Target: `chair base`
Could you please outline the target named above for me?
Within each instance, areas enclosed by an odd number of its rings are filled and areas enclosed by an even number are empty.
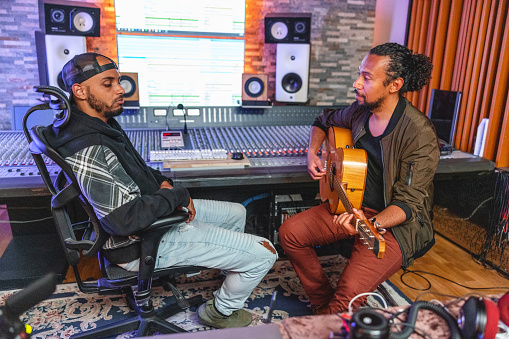
[[[92,338],[90,339],[110,337],[124,333],[135,331],[137,331],[135,336],[138,337],[148,336],[155,332],[163,334],[178,333],[187,331],[166,321],[165,319],[184,310],[175,303],[172,303],[159,309],[139,314],[135,317],[124,320],[99,328],[74,335],[72,338]],[[201,294],[188,299],[190,306],[197,306],[204,302]]]

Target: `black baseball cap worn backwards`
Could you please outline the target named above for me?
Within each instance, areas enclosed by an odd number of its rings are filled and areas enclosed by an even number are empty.
[[[64,86],[66,91],[72,94],[72,88],[73,84],[77,83],[79,84],[102,72],[112,69],[118,69],[118,67],[112,59],[97,53],[83,53],[75,56],[63,66],[62,71],[59,75],[61,82]],[[101,66],[96,59],[100,57],[110,60],[111,62]]]

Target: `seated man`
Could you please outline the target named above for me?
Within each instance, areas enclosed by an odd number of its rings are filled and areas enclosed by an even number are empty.
[[[220,289],[214,292],[214,298],[198,308],[197,316],[203,324],[218,328],[247,326],[252,322],[251,314],[242,308],[246,300],[277,259],[277,254],[273,246],[267,239],[244,233],[246,210],[241,204],[217,201],[191,199],[187,190],[182,187],[173,187],[173,183],[160,172],[149,167],[135,149],[114,117],[122,113],[124,89],[119,85],[119,73],[115,61],[93,52],[76,56],[63,66],[62,79],[70,96],[72,114],[69,123],[63,128],[50,126],[43,131],[48,141],[70,164],[83,192],[93,207],[105,230],[111,235],[105,247],[111,255],[113,262],[131,271],[138,271],[139,260],[131,246],[137,242],[136,232],[146,228],[159,218],[165,216],[182,207],[186,208],[190,215],[189,222],[173,228],[164,235],[159,246],[156,268],[184,265],[195,265],[229,271]]]
[[[335,110],[326,109],[316,118],[311,130],[308,158],[308,171],[313,179],[318,180],[324,177],[325,170],[317,154],[330,126],[335,126],[351,130],[355,147],[366,150],[368,160],[366,183],[361,210],[353,209],[354,214],[333,214],[328,203],[314,207],[290,218],[281,225],[279,238],[282,246],[293,265],[309,298],[314,314],[322,314],[347,311],[349,302],[359,294],[373,291],[402,267],[407,267],[412,264],[414,259],[428,251],[435,242],[432,223],[433,180],[440,156],[437,136],[430,120],[401,95],[405,93],[420,90],[431,78],[432,64],[427,56],[413,53],[405,47],[394,43],[388,43],[373,48],[364,58],[359,68],[359,76],[353,85],[357,100],[347,108]],[[334,290],[323,270],[313,247],[353,237],[354,241],[351,257]],[[385,241],[385,253],[383,259],[379,259],[361,240],[355,225],[355,219],[365,219],[371,218],[373,225],[388,230],[383,236]],[[354,301],[353,306],[358,306],[366,300],[365,296]]]

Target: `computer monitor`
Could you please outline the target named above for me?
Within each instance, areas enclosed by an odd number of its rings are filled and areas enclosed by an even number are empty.
[[[460,107],[461,97],[461,92],[435,89],[432,89],[428,116],[435,127],[438,137],[448,143],[452,145],[455,133],[457,116]]]
[[[167,0],[115,0],[115,10],[117,37],[118,64],[120,72],[138,73],[139,102],[141,106],[158,107],[176,106],[182,103],[185,107],[192,106],[239,106],[241,102],[245,55],[245,0],[193,0],[189,1]]]

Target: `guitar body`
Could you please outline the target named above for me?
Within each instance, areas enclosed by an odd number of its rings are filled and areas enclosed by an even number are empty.
[[[340,214],[346,212],[353,215],[353,208],[358,209],[362,208],[362,202],[365,190],[365,184],[367,172],[367,155],[365,150],[353,148],[351,130],[335,127],[329,127],[327,137],[322,146],[322,162],[326,172],[324,177],[320,181],[320,193],[322,200],[328,199],[330,209],[333,214]],[[385,241],[377,228],[367,219],[358,219],[356,215],[356,228],[359,234],[360,239],[379,259],[383,258],[385,251]]]
[[[347,198],[350,202],[353,208],[360,209],[361,207],[364,193],[367,170],[367,155],[365,150],[361,149],[354,149],[351,133],[352,130],[335,127],[334,126],[329,128],[327,138],[324,142],[322,149],[322,162],[326,171],[326,175],[320,180],[320,194],[323,200],[328,200],[330,207],[332,213],[336,214],[345,213],[348,209],[342,203],[337,191],[334,187],[334,176],[339,184],[343,186]]]

